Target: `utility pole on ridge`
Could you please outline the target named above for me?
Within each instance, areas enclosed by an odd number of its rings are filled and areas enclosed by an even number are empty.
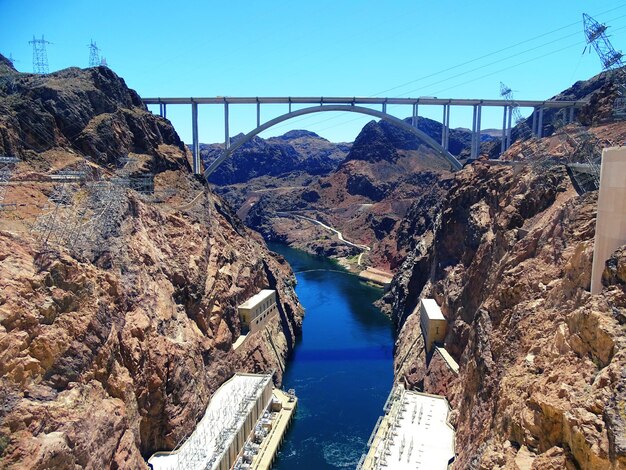
[[[46,44],[53,44],[43,38],[45,37],[42,35],[41,39],[37,39],[33,35],[33,40],[28,42],[33,45],[33,73],[38,74],[48,74],[48,61],[46,49]]]
[[[90,40],[90,45],[86,46],[88,47],[90,51],[89,60],[89,67],[96,67],[100,65],[101,65],[100,57],[99,54],[100,50],[97,46],[95,42],[92,40]]]
[[[625,64],[623,60],[624,54],[613,47],[606,33],[608,26],[601,24],[588,15],[583,13],[584,32],[586,37],[587,43],[593,47],[597,53],[602,63],[604,71],[614,70],[618,89],[618,97],[614,103],[614,115],[617,117],[626,117],[626,75]]]

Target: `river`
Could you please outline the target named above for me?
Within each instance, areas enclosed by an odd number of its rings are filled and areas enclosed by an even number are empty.
[[[310,255],[283,245],[271,244],[270,248],[286,258],[296,273],[298,283],[296,291],[306,312],[303,324],[303,335],[296,345],[294,353],[288,362],[283,383],[285,389],[294,388],[299,400],[297,413],[280,451],[274,469],[289,470],[354,469],[366,447],[367,440],[378,418],[383,412],[382,408],[392,386],[393,374],[392,356],[393,346],[392,322],[372,304],[383,292],[361,282],[358,277],[342,272],[333,272],[341,269],[332,261]]]

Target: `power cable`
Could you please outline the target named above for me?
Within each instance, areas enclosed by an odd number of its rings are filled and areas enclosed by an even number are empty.
[[[579,33],[573,33],[542,44],[506,57],[474,68],[468,71],[465,71],[444,79],[424,86],[426,87],[433,86],[433,85],[448,81],[485,68],[519,56],[536,50],[549,45],[562,41],[578,34]],[[342,117],[342,115],[336,115],[319,121],[313,124],[319,124]],[[292,124],[290,123],[274,126],[274,128],[280,128]],[[408,94],[420,89],[414,89],[402,94]],[[346,122],[352,122],[357,119],[352,119]],[[447,70],[451,70],[458,67],[452,67]],[[398,105],[391,105],[388,107],[394,107]],[[472,60],[465,63],[473,62]],[[429,76],[437,75],[436,73]],[[626,15],[622,16],[626,17]]]
[[[465,62],[416,79],[374,94],[369,97],[374,97],[392,90],[404,87],[406,85],[439,75],[485,58],[516,47],[518,46],[552,34],[579,24],[581,22],[574,22],[512,45],[470,60]],[[438,83],[449,80],[503,61],[546,46],[579,34],[580,33],[576,32],[548,42],[489,63],[471,70],[437,82]],[[300,122],[304,122],[317,116],[311,115],[273,127],[274,129],[288,126]],[[346,116],[342,114],[334,116],[312,123],[314,125],[341,118]],[[626,2],[624,4],[597,14],[594,16],[599,16],[626,7]],[[614,21],[626,17],[626,15],[622,15],[606,21]],[[355,121],[360,118],[347,120],[346,123]],[[402,94],[407,94],[419,89],[414,89]],[[612,30],[617,31],[622,28]]]
[[[385,93],[428,78],[439,75],[446,72],[494,55],[507,50],[514,48],[518,46],[552,34],[559,31],[569,28],[576,25],[580,25],[580,21],[577,21],[545,33],[543,33],[534,37],[500,49],[451,67],[423,76],[400,85],[398,85],[372,95],[375,96]],[[626,3],[619,6],[597,14],[598,16],[626,7]],[[607,21],[613,21],[622,18],[626,15],[624,15]],[[573,34],[579,34],[578,32]]]
[[[436,94],[482,79],[511,69],[546,57],[583,44],[579,41],[557,50],[527,60],[480,76],[446,88],[435,91],[434,94]],[[337,125],[345,125],[358,119],[352,119]],[[319,130],[319,132],[330,129],[337,126],[331,126]],[[614,29],[613,31],[618,31],[626,28],[626,26]],[[389,105],[388,108],[398,107],[402,105]],[[324,120],[319,123],[325,122]],[[333,118],[329,118],[328,120]]]
[[[548,53],[510,66],[493,72],[488,73],[464,82],[433,92],[435,95],[444,91],[447,91],[458,87],[511,69],[546,57],[585,43],[578,42]],[[317,132],[322,132],[337,127],[345,125],[363,118],[360,115],[359,117],[350,119],[338,124],[320,129]],[[345,118],[345,115],[340,114],[311,124],[313,125],[317,125],[334,119]],[[388,109],[393,108],[397,108],[402,105],[389,105]],[[624,29],[626,26],[612,30],[617,31]],[[480,69],[485,67],[481,67],[474,69],[474,71]],[[452,78],[464,75],[465,74],[460,74]],[[416,91],[417,89],[408,92]],[[427,86],[432,86],[432,84]]]

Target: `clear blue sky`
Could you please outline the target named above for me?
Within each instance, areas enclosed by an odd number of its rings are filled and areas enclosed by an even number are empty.
[[[626,50],[626,0],[529,0],[519,3],[497,1],[347,0],[205,1],[117,0],[98,1],[60,0],[0,0],[0,52],[16,58],[18,70],[32,72],[32,50],[28,42],[35,35],[49,40],[48,57],[51,71],[71,66],[87,66],[89,40],[95,40],[112,69],[143,96],[428,96],[463,98],[498,98],[500,80],[513,89],[518,99],[547,99],[580,79],[590,78],[602,69],[595,51],[582,55],[585,43],[582,27],[583,11],[610,25],[611,40],[617,49]],[[307,128],[333,141],[351,141],[370,118],[338,113],[309,115],[268,130],[264,136],[281,134],[292,128]],[[200,106],[200,142],[223,141],[223,109],[216,107]],[[254,106],[231,106],[231,135],[253,129],[255,122]],[[191,112],[189,106],[168,107],[168,115],[183,139],[190,142]],[[471,127],[471,110],[451,109],[451,126]],[[501,111],[483,112],[483,128],[500,126]],[[264,120],[287,111],[278,105],[263,109]],[[440,120],[440,108],[420,107],[420,114]],[[410,114],[410,108],[387,108],[402,118]]]

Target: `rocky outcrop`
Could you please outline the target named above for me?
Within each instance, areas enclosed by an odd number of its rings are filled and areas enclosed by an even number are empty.
[[[42,431],[55,432],[71,443],[69,452],[81,467],[98,462],[103,466],[119,452],[127,452],[136,460],[158,449],[170,448],[193,429],[197,416],[202,413],[212,392],[236,370],[263,371],[276,370],[276,380],[281,381],[281,367],[262,337],[247,342],[245,351],[232,352],[232,344],[241,330],[236,307],[264,286],[277,289],[280,301],[281,319],[269,327],[280,345],[283,364],[298,332],[301,314],[293,290],[293,281],[288,266],[279,264],[254,237],[238,234],[229,220],[220,215],[220,202],[204,194],[193,210],[168,215],[131,197],[123,233],[127,253],[115,262],[123,264],[121,270],[105,270],[61,254],[60,258],[44,259],[20,237],[0,233],[2,284],[0,341],[5,345],[0,369],[6,406],[1,430],[9,440],[5,462],[33,468],[46,462],[38,441]],[[97,442],[104,434],[110,434],[111,449],[99,449],[100,456],[89,455],[90,438]],[[126,431],[133,436],[122,449],[116,445]],[[88,419],[90,433],[81,427]],[[116,416],[117,424],[111,429],[111,417]],[[212,217],[201,216],[207,209]]]
[[[454,408],[458,457],[454,468],[568,468],[623,468],[626,462],[623,434],[625,420],[623,412],[626,362],[625,297],[619,274],[623,269],[622,251],[618,251],[607,263],[604,292],[597,297],[589,294],[595,215],[595,193],[577,196],[562,167],[540,168],[529,165],[521,169],[478,163],[456,173],[434,216],[424,201],[410,213],[422,215],[421,219],[405,226],[406,243],[412,247],[386,298],[386,305],[398,326],[399,335],[396,345],[396,379],[427,391],[446,393]],[[446,377],[436,356],[427,357],[423,350],[418,317],[412,312],[420,296],[436,298],[450,326],[444,344],[461,366],[458,378]]]
[[[613,254],[606,262],[606,268],[603,274],[602,281],[603,285],[607,287],[615,285],[619,285],[623,286],[626,285],[626,250],[623,246]]]
[[[616,120],[614,114],[614,100],[619,97],[618,86],[619,70],[610,70],[595,76],[588,80],[582,80],[577,82],[571,87],[552,98],[554,100],[587,100],[589,104],[580,110],[578,117],[579,121],[586,126],[598,125],[602,123],[611,122]],[[546,131],[549,133],[553,132],[553,126],[548,125]],[[549,121],[552,121],[550,114],[548,114]]]
[[[436,154],[416,136],[384,120],[370,122],[363,128],[342,161],[334,159],[334,165],[321,172],[310,166],[320,161],[320,137],[306,131],[291,131],[283,136],[265,140],[257,138],[245,145],[217,170],[210,180],[220,185],[216,190],[231,203],[248,226],[254,228],[270,240],[280,240],[312,253],[343,257],[354,251],[318,229],[277,216],[278,212],[305,211],[309,217],[327,220],[329,224],[342,230],[348,239],[372,247],[361,259],[365,264],[388,270],[397,268],[405,254],[403,245],[396,243],[396,233],[401,227],[400,223],[415,199],[433,191],[434,180],[446,176],[450,168],[449,163]],[[471,133],[464,129],[450,129],[450,152],[464,159],[468,157]],[[417,127],[437,141],[441,141],[442,125],[434,120],[418,117]],[[216,144],[211,150],[213,157],[222,148]],[[494,139],[488,135],[484,135],[485,147]]]
[[[398,157],[397,149],[392,142],[394,136],[400,135],[402,143],[407,144],[415,149],[416,145],[413,145],[417,139],[407,139],[404,133],[400,132],[396,133],[394,128],[382,122],[370,121],[364,127],[355,140],[352,149],[345,161],[358,160],[373,162],[384,160],[394,164]],[[390,130],[393,132],[393,136],[388,136]]]
[[[228,206],[189,173],[188,154],[168,122],[147,112],[137,98],[110,70],[102,67],[83,71],[72,69],[41,77],[21,75],[3,83],[0,106],[13,111],[3,115],[0,130],[11,146],[2,149],[22,157],[14,178],[21,183],[11,187],[4,202],[21,201],[15,212],[0,214],[0,467],[13,469],[76,468],[147,468],[143,459],[156,450],[169,449],[191,432],[214,390],[236,371],[275,372],[275,381],[280,383],[284,363],[300,331],[303,312],[294,293],[295,278],[285,260],[270,253],[259,236],[245,228]],[[64,241],[90,222],[69,225],[45,246],[26,229],[53,202],[47,198],[55,192],[46,176],[51,169],[72,168],[85,161],[90,174],[101,182],[74,183],[58,213],[67,213],[90,193],[92,185],[105,184],[114,173],[113,156],[128,150],[137,161],[139,172],[154,172],[155,194],[141,195],[124,187],[110,219],[110,230],[100,234],[99,243],[85,252]],[[279,316],[268,324],[265,333],[252,335],[236,353],[231,346],[242,330],[236,307],[263,287],[277,289]],[[107,217],[109,205],[96,217]],[[75,126],[69,132],[63,123]]]
[[[235,151],[233,155],[218,167],[209,177],[209,182],[222,186],[243,183],[253,179],[268,176],[278,176],[289,179],[300,173],[311,175],[320,175],[329,173],[337,167],[344,158],[350,148],[349,144],[339,143],[332,143],[312,132],[300,130],[293,130],[281,136],[267,139],[255,137]],[[201,156],[203,160],[207,164],[219,156],[223,149],[223,145],[214,144],[210,145],[201,144]],[[240,134],[232,139],[234,143],[244,135]]]
[[[125,82],[106,67],[96,67],[85,70],[70,68],[44,76],[25,74],[7,74],[0,83],[0,98],[4,112],[0,117],[0,152],[6,155],[25,156],[35,159],[36,155],[55,148],[63,148],[87,155],[95,162],[101,165],[115,165],[119,157],[134,153],[149,156],[149,169],[155,172],[187,166],[184,156],[182,142],[168,122],[153,115],[147,111],[136,92],[127,88]],[[176,157],[166,150],[174,146],[178,152]]]
[[[398,157],[397,150],[417,150],[424,144],[416,136],[386,121],[370,121],[362,130],[355,140],[346,161],[354,160],[376,161],[385,160],[392,162]],[[464,129],[450,129],[449,144],[449,152],[463,160],[469,158],[469,148],[471,144],[471,131]],[[441,142],[443,127],[442,123],[423,117],[417,117],[417,128],[432,138],[437,142]],[[486,143],[498,140],[484,133],[481,140]],[[411,117],[404,120],[410,124]]]

